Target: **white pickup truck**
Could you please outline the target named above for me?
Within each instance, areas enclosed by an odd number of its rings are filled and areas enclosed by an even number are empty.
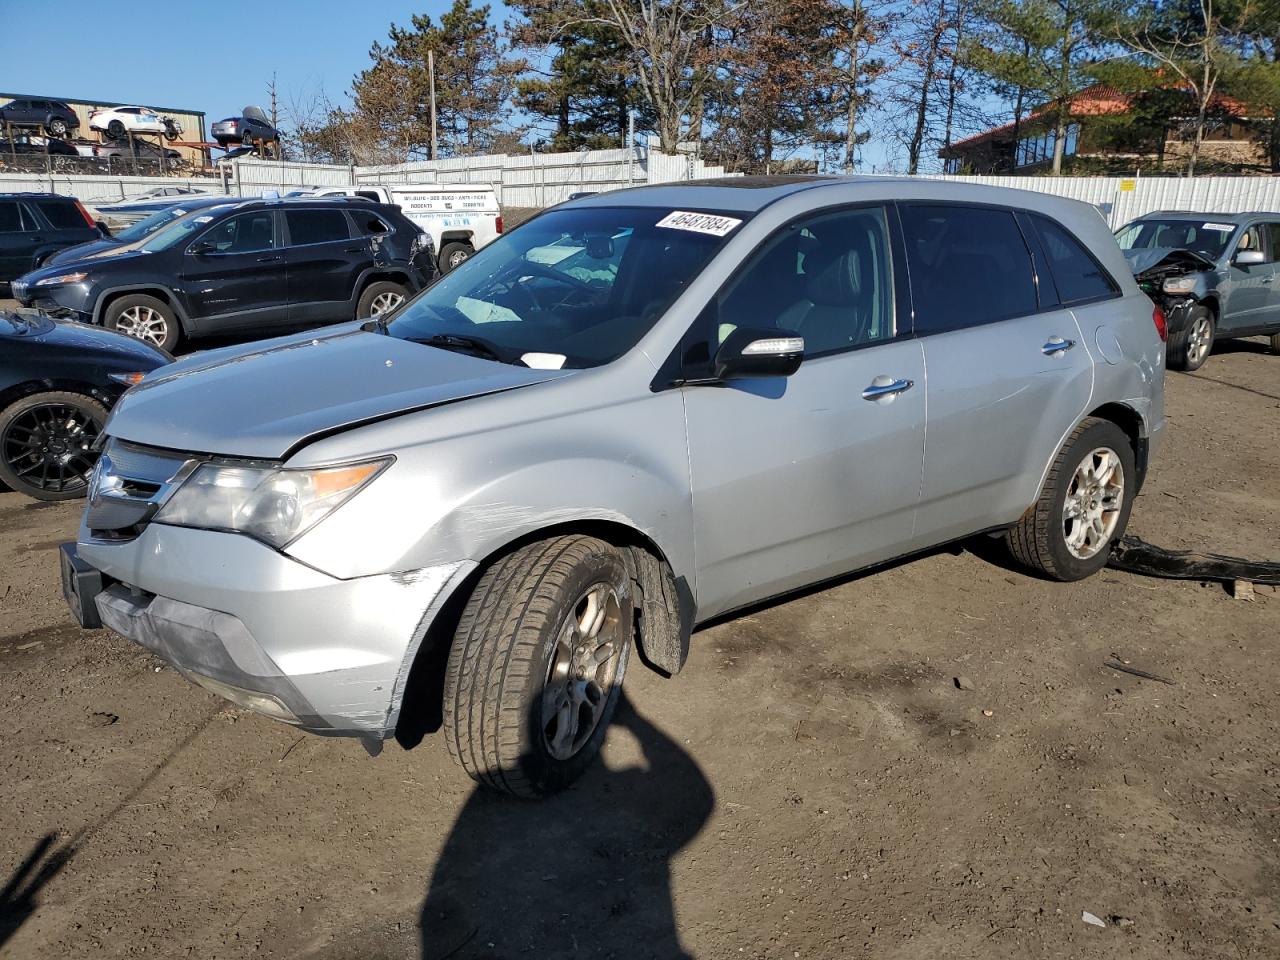
[[[360,196],[379,202],[398,205],[406,217],[430,235],[437,253],[441,274],[449,272],[503,232],[501,212],[494,188],[483,184],[431,184],[427,185],[367,185],[344,187],[325,187],[314,191],[313,196]]]

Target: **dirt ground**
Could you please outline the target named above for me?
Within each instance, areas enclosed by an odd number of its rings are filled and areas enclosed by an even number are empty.
[[[26,959],[78,957],[294,957],[336,960],[499,957],[900,958],[1271,958],[1280,956],[1280,592],[1261,587],[1254,603],[1234,599],[1220,586],[1144,579],[1110,570],[1084,584],[1056,585],[1015,573],[990,539],[913,560],[729,620],[697,634],[686,672],[668,681],[635,666],[602,762],[569,793],[537,805],[475,792],[436,738],[371,759],[356,743],[315,738],[226,706],[123,638],[73,629],[58,593],[55,544],[74,535],[79,505],[42,505],[3,491],[0,517],[0,956]],[[1222,345],[1200,375],[1169,375],[1170,437],[1132,514],[1131,531],[1158,544],[1280,560],[1280,362],[1255,341]],[[1112,656],[1169,679],[1168,684],[1137,679],[1102,666]]]

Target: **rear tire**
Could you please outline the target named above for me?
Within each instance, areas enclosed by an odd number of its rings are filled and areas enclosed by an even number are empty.
[[[1270,348],[1273,354],[1280,355],[1280,333],[1275,333],[1270,336]]]
[[[157,298],[141,294],[130,294],[122,297],[112,302],[105,311],[103,322],[106,328],[148,342],[171,354],[181,340],[181,328],[173,309],[167,304]]]
[[[463,262],[473,256],[475,251],[469,244],[458,242],[451,242],[443,245],[438,258],[441,275],[447,274],[458,267]]]
[[[68,129],[66,121],[60,118],[52,118],[46,126],[46,132],[49,136],[60,139],[64,137],[67,133]]]
[[[88,477],[97,458],[90,448],[107,420],[108,410],[103,404],[83,394],[61,391],[30,394],[0,410],[0,481],[15,491],[42,501],[61,501],[83,497],[87,491]]]
[[[1138,483],[1134,455],[1129,437],[1111,421],[1088,417],[1069,435],[1053,461],[1037,501],[1005,535],[1012,556],[1025,567],[1058,581],[1077,581],[1092,575],[1106,565],[1112,546],[1124,533]]]
[[[389,281],[376,281],[368,286],[362,293],[357,304],[356,319],[362,320],[371,318],[374,314],[386,314],[398,308],[410,295],[409,290],[400,284]]]
[[[478,582],[460,618],[446,668],[443,729],[450,753],[476,782],[524,799],[541,797],[567,787],[586,770],[600,748],[619,697],[630,650],[634,614],[629,575],[620,551],[602,540],[581,535],[569,535],[530,544],[496,561]]]
[[[123,138],[125,134],[125,128],[122,122],[118,120],[112,120],[108,123],[107,132],[110,138],[114,140],[119,140]]]
[[[1216,324],[1212,311],[1205,306],[1197,305],[1190,310],[1187,320],[1179,331],[1170,337],[1167,349],[1168,368],[1191,373],[1204,365],[1213,348],[1216,334]]]

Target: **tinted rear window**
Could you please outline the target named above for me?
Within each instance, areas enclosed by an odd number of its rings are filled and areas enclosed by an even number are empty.
[[[18,204],[11,201],[0,201],[0,233],[14,233],[23,231],[23,226]]]
[[[292,246],[348,239],[350,235],[348,223],[342,210],[293,210],[285,212]]]
[[[34,202],[37,208],[55,229],[86,229],[88,225],[83,217],[73,203],[50,200],[43,200]]]
[[[390,228],[386,222],[381,218],[372,214],[367,214],[353,213],[363,232],[367,234],[384,234],[390,232]]]
[[[1038,307],[1031,256],[1012,210],[958,205],[906,204],[900,209],[906,246],[915,314],[915,333],[923,335],[954,330],[1035,313]]]
[[[1061,302],[1067,304],[1107,297],[1115,294],[1117,289],[1112,279],[1077,239],[1058,224],[1040,215],[1032,214],[1031,218],[1040,237]]]

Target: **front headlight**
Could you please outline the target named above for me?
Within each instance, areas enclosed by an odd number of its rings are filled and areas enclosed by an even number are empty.
[[[44,278],[36,281],[33,285],[38,287],[78,283],[84,281],[88,276],[88,272],[73,272]]]
[[[1170,294],[1189,294],[1194,291],[1196,284],[1196,277],[1179,277],[1165,280],[1162,287],[1163,291]]]
[[[168,524],[245,533],[281,549],[306,531],[359,491],[392,462],[392,457],[362,463],[312,469],[304,469],[208,462],[196,469],[158,513],[156,521]]]

